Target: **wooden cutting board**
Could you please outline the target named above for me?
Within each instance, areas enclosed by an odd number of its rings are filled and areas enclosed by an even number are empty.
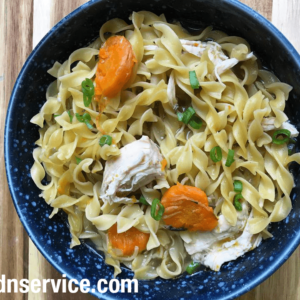
[[[33,279],[38,278],[57,279],[62,277],[42,256],[29,239],[20,222],[13,205],[9,192],[5,174],[3,146],[4,126],[7,106],[14,82],[21,68],[32,49],[53,25],[87,0],[0,0],[0,36],[1,40],[0,47],[0,115],[1,128],[0,135],[0,190],[1,194],[0,203],[0,275],[5,274],[7,278],[15,278],[19,280],[23,278]],[[238,299],[243,300],[300,300],[300,248],[298,248],[288,261],[272,276],[256,288]],[[300,52],[300,39],[299,35],[300,21],[300,0],[243,0],[241,1],[256,10],[270,20],[277,28],[283,32],[294,45]],[[96,299],[92,296],[84,294],[55,294],[50,291],[46,294],[1,294],[0,299],[29,300],[67,300]]]

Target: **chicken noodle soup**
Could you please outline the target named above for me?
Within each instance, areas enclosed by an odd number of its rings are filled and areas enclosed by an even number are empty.
[[[263,239],[271,236],[268,230],[269,223],[284,220],[292,209],[290,195],[295,181],[288,168],[291,161],[300,162],[300,155],[291,153],[290,146],[298,135],[297,129],[289,122],[284,110],[291,88],[270,72],[260,69],[258,61],[246,40],[207,27],[198,35],[189,34],[179,23],[169,24],[164,15],[158,16],[150,12],[132,12],[130,25],[120,19],[111,19],[100,28],[100,37],[87,47],[74,51],[64,63],[56,62],[48,72],[57,79],[48,87],[45,104],[31,122],[40,126],[40,135],[33,153],[34,160],[31,175],[35,183],[42,191],[41,197],[54,209],[50,217],[62,210],[67,214],[72,238],[70,248],[79,245],[81,240],[88,239],[93,241],[97,249],[104,252],[106,263],[114,267],[115,277],[121,272],[121,263],[130,268],[137,279],[172,278],[184,272],[194,273],[201,264],[217,272],[225,262],[234,260],[260,245]],[[46,175],[48,184],[41,182]]]

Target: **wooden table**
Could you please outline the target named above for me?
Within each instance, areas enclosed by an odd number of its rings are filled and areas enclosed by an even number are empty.
[[[49,30],[55,24],[66,15],[85,2],[87,0],[0,0],[0,36],[1,40],[0,47],[0,119],[1,124],[0,141],[0,190],[1,194],[0,203],[0,274],[5,274],[7,278],[15,278],[19,280],[26,277],[30,280],[36,278],[58,279],[62,277],[44,258],[29,239],[17,215],[10,197],[5,175],[3,146],[4,126],[7,106],[14,82],[21,68],[32,49]],[[288,261],[272,276],[256,288],[238,299],[243,300],[300,300],[300,248],[298,248]],[[300,21],[300,0],[241,0],[246,4],[259,12],[267,18],[284,33],[300,52],[300,39],[299,35]],[[1,294],[0,299],[31,300],[65,300],[96,299],[92,296],[84,294],[55,294],[50,291],[46,294]]]

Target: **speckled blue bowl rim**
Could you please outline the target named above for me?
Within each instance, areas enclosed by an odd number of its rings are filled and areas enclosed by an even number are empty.
[[[43,249],[42,245],[37,242],[36,237],[31,235],[31,231],[27,222],[26,219],[22,218],[22,213],[17,204],[18,195],[14,190],[12,184],[12,175],[9,167],[10,161],[8,150],[8,142],[11,137],[10,130],[10,119],[12,111],[11,109],[13,104],[18,86],[23,76],[26,72],[28,67],[31,63],[32,59],[35,54],[41,47],[54,33],[58,29],[69,19],[76,17],[77,13],[96,2],[101,1],[102,0],[90,0],[90,1],[82,5],[66,16],[51,29],[38,44],[30,54],[22,68],[18,76],[13,89],[8,107],[5,125],[4,144],[4,151],[6,174],[10,192],[12,197],[15,208],[20,219],[29,236],[35,245],[42,254],[59,273],[66,274],[67,279],[72,279],[71,274],[64,272],[63,266],[59,264]],[[248,282],[225,296],[221,296],[220,300],[234,299],[249,291],[261,283],[274,273],[292,254],[300,243],[300,233],[291,240],[278,260],[274,260],[271,265],[263,270],[260,275],[254,281]],[[271,30],[281,39],[289,53],[298,64],[300,67],[300,56],[294,47],[280,31],[270,22],[256,11],[237,0],[223,0],[241,9],[248,14],[250,18],[255,18],[257,22],[261,23],[263,26],[267,26]],[[102,294],[102,299],[115,299],[114,295]],[[90,292],[97,297],[99,294]],[[191,297],[195,295],[190,295]]]

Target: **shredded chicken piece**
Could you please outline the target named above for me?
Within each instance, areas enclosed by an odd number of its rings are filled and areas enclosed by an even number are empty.
[[[223,263],[233,260],[258,246],[261,241],[261,236],[253,236],[248,229],[248,223],[247,221],[249,217],[248,204],[244,201],[242,204],[242,211],[238,213],[238,217],[236,225],[232,226],[228,223],[223,215],[220,215],[218,222],[218,226],[211,232],[194,232],[192,233],[182,232],[181,235],[185,243],[185,247],[187,251],[192,257],[193,260],[202,264],[216,271],[220,269]],[[236,236],[244,229],[243,233],[237,239]]]
[[[205,257],[195,255],[195,260],[200,259],[204,259],[203,264],[213,270],[219,271],[222,265],[226,262],[234,260],[259,246],[262,240],[261,235],[254,235],[250,233],[249,226],[248,222],[242,234],[236,239],[225,243],[221,245],[217,245],[217,244],[213,246],[211,251],[209,251]]]
[[[169,188],[169,184],[166,180],[165,174],[161,169],[161,162],[163,158],[158,148],[147,136],[143,136],[140,140],[135,141],[127,145],[120,149],[120,155],[116,157],[111,157],[106,163],[100,195],[101,199],[110,203],[116,202],[121,203],[132,203],[136,201],[134,197],[125,197],[131,192],[133,192],[155,180],[156,180],[158,185],[153,188],[162,188],[164,187]]]
[[[283,123],[281,127],[277,128],[274,125],[276,117],[267,117],[269,118],[264,118],[262,121],[262,125],[263,131],[267,132],[269,131],[281,129],[286,129],[290,131],[291,133],[291,138],[297,137],[299,134],[299,133],[295,126],[286,121],[286,122]]]
[[[192,41],[188,40],[180,39],[181,45],[182,43],[183,50],[196,56],[201,58],[204,52],[208,49],[208,56],[211,61],[215,66],[214,73],[215,78],[219,80],[222,83],[220,76],[225,72],[233,67],[239,63],[239,60],[235,58],[229,58],[223,53],[221,45],[217,44],[219,43],[208,41],[210,42]],[[154,45],[148,45],[144,46],[144,50],[154,50],[158,49],[158,46]],[[245,56],[244,61],[250,59],[254,56],[252,52]]]

